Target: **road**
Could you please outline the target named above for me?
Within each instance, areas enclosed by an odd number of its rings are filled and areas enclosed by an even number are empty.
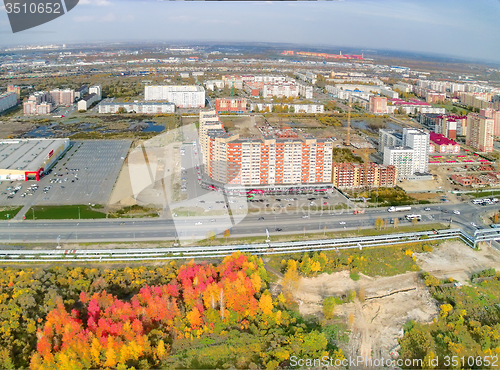
[[[0,239],[5,243],[26,243],[35,242],[56,243],[58,238],[60,243],[75,242],[126,242],[154,240],[172,240],[176,238],[183,240],[204,238],[212,232],[222,234],[228,226],[225,222],[218,222],[217,217],[212,216],[176,217],[175,222],[170,219],[134,219],[60,220],[49,221],[45,220],[4,221],[0,222]],[[272,236],[283,234],[299,234],[305,232],[316,232],[336,230],[364,228],[372,227],[378,217],[389,221],[395,217],[403,218],[408,212],[389,213],[385,207],[376,209],[368,209],[365,214],[355,215],[351,213],[327,214],[310,214],[309,218],[302,218],[303,213],[277,214],[272,213],[248,214],[243,221],[230,228],[231,236],[265,236],[267,228]],[[421,214],[423,222],[427,223],[452,220],[452,227],[460,227],[469,234],[473,234],[476,228],[470,224],[482,225],[480,215],[486,211],[498,210],[498,205],[481,206],[464,203],[453,205],[430,205],[431,211],[424,211],[425,206],[413,206],[411,212]],[[180,235],[176,232],[175,224],[183,226]],[[398,225],[409,225],[408,221],[402,219]],[[452,214],[453,209],[460,211],[460,215]],[[432,220],[426,216],[432,216]]]

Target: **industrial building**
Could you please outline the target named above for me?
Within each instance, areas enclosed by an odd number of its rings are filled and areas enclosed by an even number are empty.
[[[48,171],[67,149],[69,146],[69,139],[10,139],[0,141],[0,180],[21,181],[26,181],[32,178],[39,180],[41,176]]]
[[[175,85],[171,86],[163,85],[158,85],[154,86],[145,86],[145,91],[144,95],[146,101],[167,101],[173,103],[180,108],[203,108],[205,105],[205,90],[202,86],[190,85]]]

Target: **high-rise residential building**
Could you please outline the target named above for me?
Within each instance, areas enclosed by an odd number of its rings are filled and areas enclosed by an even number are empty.
[[[403,145],[412,148],[413,152],[412,163],[413,161],[413,173],[428,173],[429,147],[429,142],[430,138],[429,133],[420,130],[403,128]]]
[[[291,129],[276,129],[265,127],[260,128],[261,136],[257,138],[241,138],[237,135],[227,133],[215,112],[200,112],[200,119],[199,134],[204,158],[205,170],[213,180],[225,184],[249,186],[270,185],[286,185],[331,183],[332,175],[332,158],[333,142],[329,139],[318,139],[308,134]]]
[[[493,152],[494,132],[494,119],[483,116],[475,113],[472,113],[467,116],[467,128],[468,130],[466,138],[466,144],[476,149],[481,152]]]
[[[496,136],[500,136],[500,110],[495,110],[488,108],[486,109],[481,109],[479,114],[488,118],[489,118],[493,119],[494,123],[493,135]]]
[[[8,93],[12,93],[12,92],[16,94],[17,96],[17,102],[21,101],[20,100],[20,96],[21,88],[19,86],[13,85],[8,85],[7,87],[7,91]]]
[[[159,101],[163,100],[174,103],[178,108],[203,108],[205,105],[205,90],[202,86],[190,85],[180,85],[172,86],[157,85],[155,86],[145,86],[145,101]]]
[[[371,113],[378,114],[387,114],[387,99],[386,97],[376,96],[370,96],[369,99],[369,110]]]
[[[0,94],[0,113],[16,105],[18,101],[17,94],[14,92],[8,92]]]
[[[391,165],[387,166],[370,163],[365,164],[351,163],[333,163],[332,172],[332,178],[333,186],[341,188],[378,187],[392,187],[396,185],[397,171],[396,167]]]
[[[52,97],[49,92],[43,91],[39,91],[30,95],[28,99],[23,103],[23,115],[46,115],[50,113],[53,109],[53,101]]]
[[[403,137],[401,133],[395,130],[384,129],[380,129],[379,132],[379,146],[378,151],[382,153],[383,153],[385,147],[400,146],[403,144]]]
[[[62,90],[60,89],[55,89],[50,91],[53,101],[55,105],[63,105],[67,106],[72,105],[75,99],[75,94],[74,90],[70,89],[66,89]]]
[[[217,113],[242,113],[246,112],[247,108],[246,109],[247,100],[244,98],[216,98],[215,101],[215,108]]]
[[[413,158],[414,152],[412,148],[403,146],[398,146],[394,147],[385,147],[383,151],[384,155],[383,165],[391,165],[397,168],[397,179],[400,180],[404,179],[414,174]]]

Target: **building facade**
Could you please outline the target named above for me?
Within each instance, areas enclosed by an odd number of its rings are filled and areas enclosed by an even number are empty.
[[[332,180],[333,186],[340,188],[380,187],[393,187],[396,185],[397,173],[396,167],[391,165],[387,166],[370,163],[365,164],[351,163],[333,163],[332,172]]]
[[[412,148],[413,152],[412,163],[413,161],[413,173],[428,173],[429,149],[429,143],[430,137],[429,133],[420,130],[403,128],[403,145]]]
[[[72,105],[75,99],[75,94],[74,90],[70,89],[65,89],[63,90],[59,89],[55,89],[50,91],[51,97],[52,95],[53,103],[56,105],[63,105],[67,106]]]
[[[167,101],[173,103],[180,108],[203,108],[205,105],[205,90],[202,86],[190,85],[165,86],[161,85],[155,86],[146,86],[144,95],[146,101]]]
[[[414,174],[413,157],[413,149],[409,147],[399,146],[395,147],[385,147],[383,152],[384,156],[383,164],[387,166],[391,165],[395,167],[397,172],[397,180],[401,180],[405,179]]]
[[[17,105],[18,99],[17,94],[14,92],[8,92],[0,94],[0,113],[3,112],[8,109]]]
[[[200,113],[200,124],[199,133],[206,171],[213,180],[226,184],[249,186],[272,185],[301,185],[326,183],[331,184],[332,174],[332,158],[333,142],[329,139],[318,139],[308,134],[290,129],[281,129],[277,130],[267,127],[260,127],[261,137],[253,139],[247,138],[241,138],[237,135],[227,133],[214,111]]]
[[[158,114],[175,113],[175,104],[167,102],[145,102],[123,103],[108,102],[104,102],[99,105],[99,113],[127,113],[150,114]]]
[[[369,109],[370,113],[377,114],[387,114],[387,98],[379,96],[370,96],[369,101]]]
[[[481,152],[493,152],[494,132],[494,120],[476,113],[472,113],[467,116],[467,129],[466,144],[476,149]]]
[[[216,98],[215,101],[215,108],[217,113],[245,113],[247,110],[247,100],[244,98]]]

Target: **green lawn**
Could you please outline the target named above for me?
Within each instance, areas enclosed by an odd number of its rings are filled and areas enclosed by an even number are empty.
[[[500,196],[500,189],[494,189],[492,190],[484,190],[472,193],[467,193],[465,194],[471,197],[474,198],[490,197],[492,196],[496,197]]]
[[[23,207],[6,207],[2,210],[0,210],[0,220],[5,220],[14,218],[17,214],[22,208]],[[9,215],[8,217],[6,216]]]
[[[90,206],[86,205],[68,205],[66,206],[39,206],[31,207],[26,214],[26,219],[32,219],[34,214],[35,219],[87,219],[106,218],[106,214],[104,213],[93,210]]]

